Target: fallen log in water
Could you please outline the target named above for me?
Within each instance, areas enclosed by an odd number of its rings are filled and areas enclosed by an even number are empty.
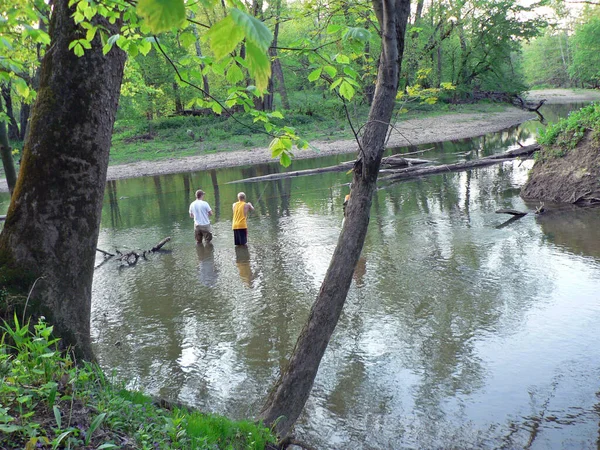
[[[351,170],[356,162],[355,160],[352,161],[344,162],[337,165],[320,168],[277,173],[262,176],[252,177],[233,181],[226,183],[229,184],[244,182],[252,182],[269,181],[295,177],[304,176],[337,171]],[[404,158],[401,154],[383,158],[381,164],[393,167],[403,167],[428,163],[432,162],[428,160],[415,158]]]
[[[149,250],[144,251],[140,253],[135,251],[131,251],[126,253],[122,253],[118,250],[116,250],[116,254],[113,254],[98,248],[96,250],[104,255],[104,260],[94,268],[97,268],[113,257],[118,261],[124,262],[129,266],[135,265],[140,258],[146,259],[146,255],[152,253],[159,251],[163,246],[171,240],[171,237],[167,237],[161,241],[156,245]]]
[[[393,171],[386,171],[391,174],[380,178],[379,181],[385,182],[396,181],[400,181],[411,178],[441,173],[462,171],[508,161],[524,156],[528,157],[541,148],[539,144],[534,144],[500,154],[486,157],[471,161],[422,168],[418,167],[410,167]]]

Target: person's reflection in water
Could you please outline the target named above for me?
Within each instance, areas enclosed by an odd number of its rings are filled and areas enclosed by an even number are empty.
[[[200,244],[196,246],[197,253],[199,262],[198,271],[200,282],[207,287],[211,287],[215,285],[217,278],[217,273],[214,260],[214,248],[212,242],[205,245]]]
[[[239,273],[242,280],[248,287],[252,287],[253,277],[250,262],[250,255],[249,250],[247,246],[235,246],[236,258],[236,264],[238,268]]]

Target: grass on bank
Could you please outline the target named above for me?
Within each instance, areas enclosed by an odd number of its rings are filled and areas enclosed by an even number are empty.
[[[21,325],[15,315],[14,324],[0,325],[0,448],[42,449],[190,449],[246,449],[262,450],[276,439],[268,429],[249,421],[232,421],[224,417],[202,414],[196,411],[179,408],[169,410],[156,406],[151,398],[139,392],[128,391],[110,382],[96,364],[76,364],[67,353],[56,350],[58,339],[52,338],[52,328],[41,319],[31,330],[30,324]]]
[[[110,164],[119,164],[144,160],[153,160],[175,158],[219,152],[249,149],[259,147],[267,147],[272,138],[261,132],[260,124],[252,124],[252,118],[242,113],[236,113],[235,118],[215,115],[200,117],[185,116],[163,117],[153,120],[139,119],[131,120],[123,119],[117,120],[113,136],[110,160]],[[353,138],[352,130],[348,122],[342,105],[338,102],[323,101],[316,98],[306,100],[306,105],[287,111],[283,111],[284,119],[280,120],[280,124],[293,127],[302,138],[309,141],[333,141]],[[451,113],[489,113],[507,110],[507,105],[494,103],[463,104],[459,105],[440,103],[435,105],[421,104],[411,104],[409,112],[397,116],[398,120],[433,116]],[[350,105],[349,109],[355,128],[366,121],[369,109],[367,105]]]
[[[600,103],[591,103],[591,104],[569,114],[567,118],[562,119],[555,123],[548,125],[545,129],[541,129],[537,140],[544,147],[540,157],[544,158],[553,157],[562,157],[570,150],[574,149],[583,138],[587,132],[591,132],[593,140],[600,140]]]

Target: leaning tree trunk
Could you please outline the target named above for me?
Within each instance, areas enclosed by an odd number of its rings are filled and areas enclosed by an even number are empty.
[[[320,363],[339,318],[351,283],[353,271],[361,253],[369,222],[371,205],[379,168],[385,146],[385,139],[392,114],[398,85],[400,65],[404,47],[404,37],[409,11],[409,0],[373,0],[373,4],[382,32],[382,50],[374,99],[360,144],[359,157],[354,169],[351,196],[347,210],[347,217],[323,283],[294,349],[287,367],[272,390],[260,415],[265,424],[273,428],[279,436],[285,436],[298,418],[310,393]]]
[[[78,58],[67,46],[86,32],[72,22],[75,7],[68,7],[69,0],[54,0],[50,26],[51,45],[42,61],[39,91],[30,122],[30,132],[24,146],[21,169],[0,239],[0,279],[12,289],[26,293],[32,288],[26,311],[27,316],[44,315],[64,344],[74,346],[76,353],[88,359],[93,359],[90,341],[91,286],[111,139],[126,54],[115,46],[107,55],[103,55],[99,32],[84,56]],[[118,33],[119,25],[98,18],[95,24],[104,27],[110,33]],[[6,313],[7,305],[1,304],[0,313]]]

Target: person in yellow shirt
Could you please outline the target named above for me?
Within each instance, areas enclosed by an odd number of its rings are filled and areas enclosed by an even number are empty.
[[[250,202],[246,202],[246,196],[244,192],[241,192],[237,194],[238,201],[233,204],[233,216],[232,227],[234,234],[234,242],[236,246],[241,245],[247,245],[247,215],[249,211],[253,211],[254,207]]]
[[[343,214],[345,218],[346,216],[346,209],[350,198],[350,194],[347,194],[345,197],[343,204]]]

